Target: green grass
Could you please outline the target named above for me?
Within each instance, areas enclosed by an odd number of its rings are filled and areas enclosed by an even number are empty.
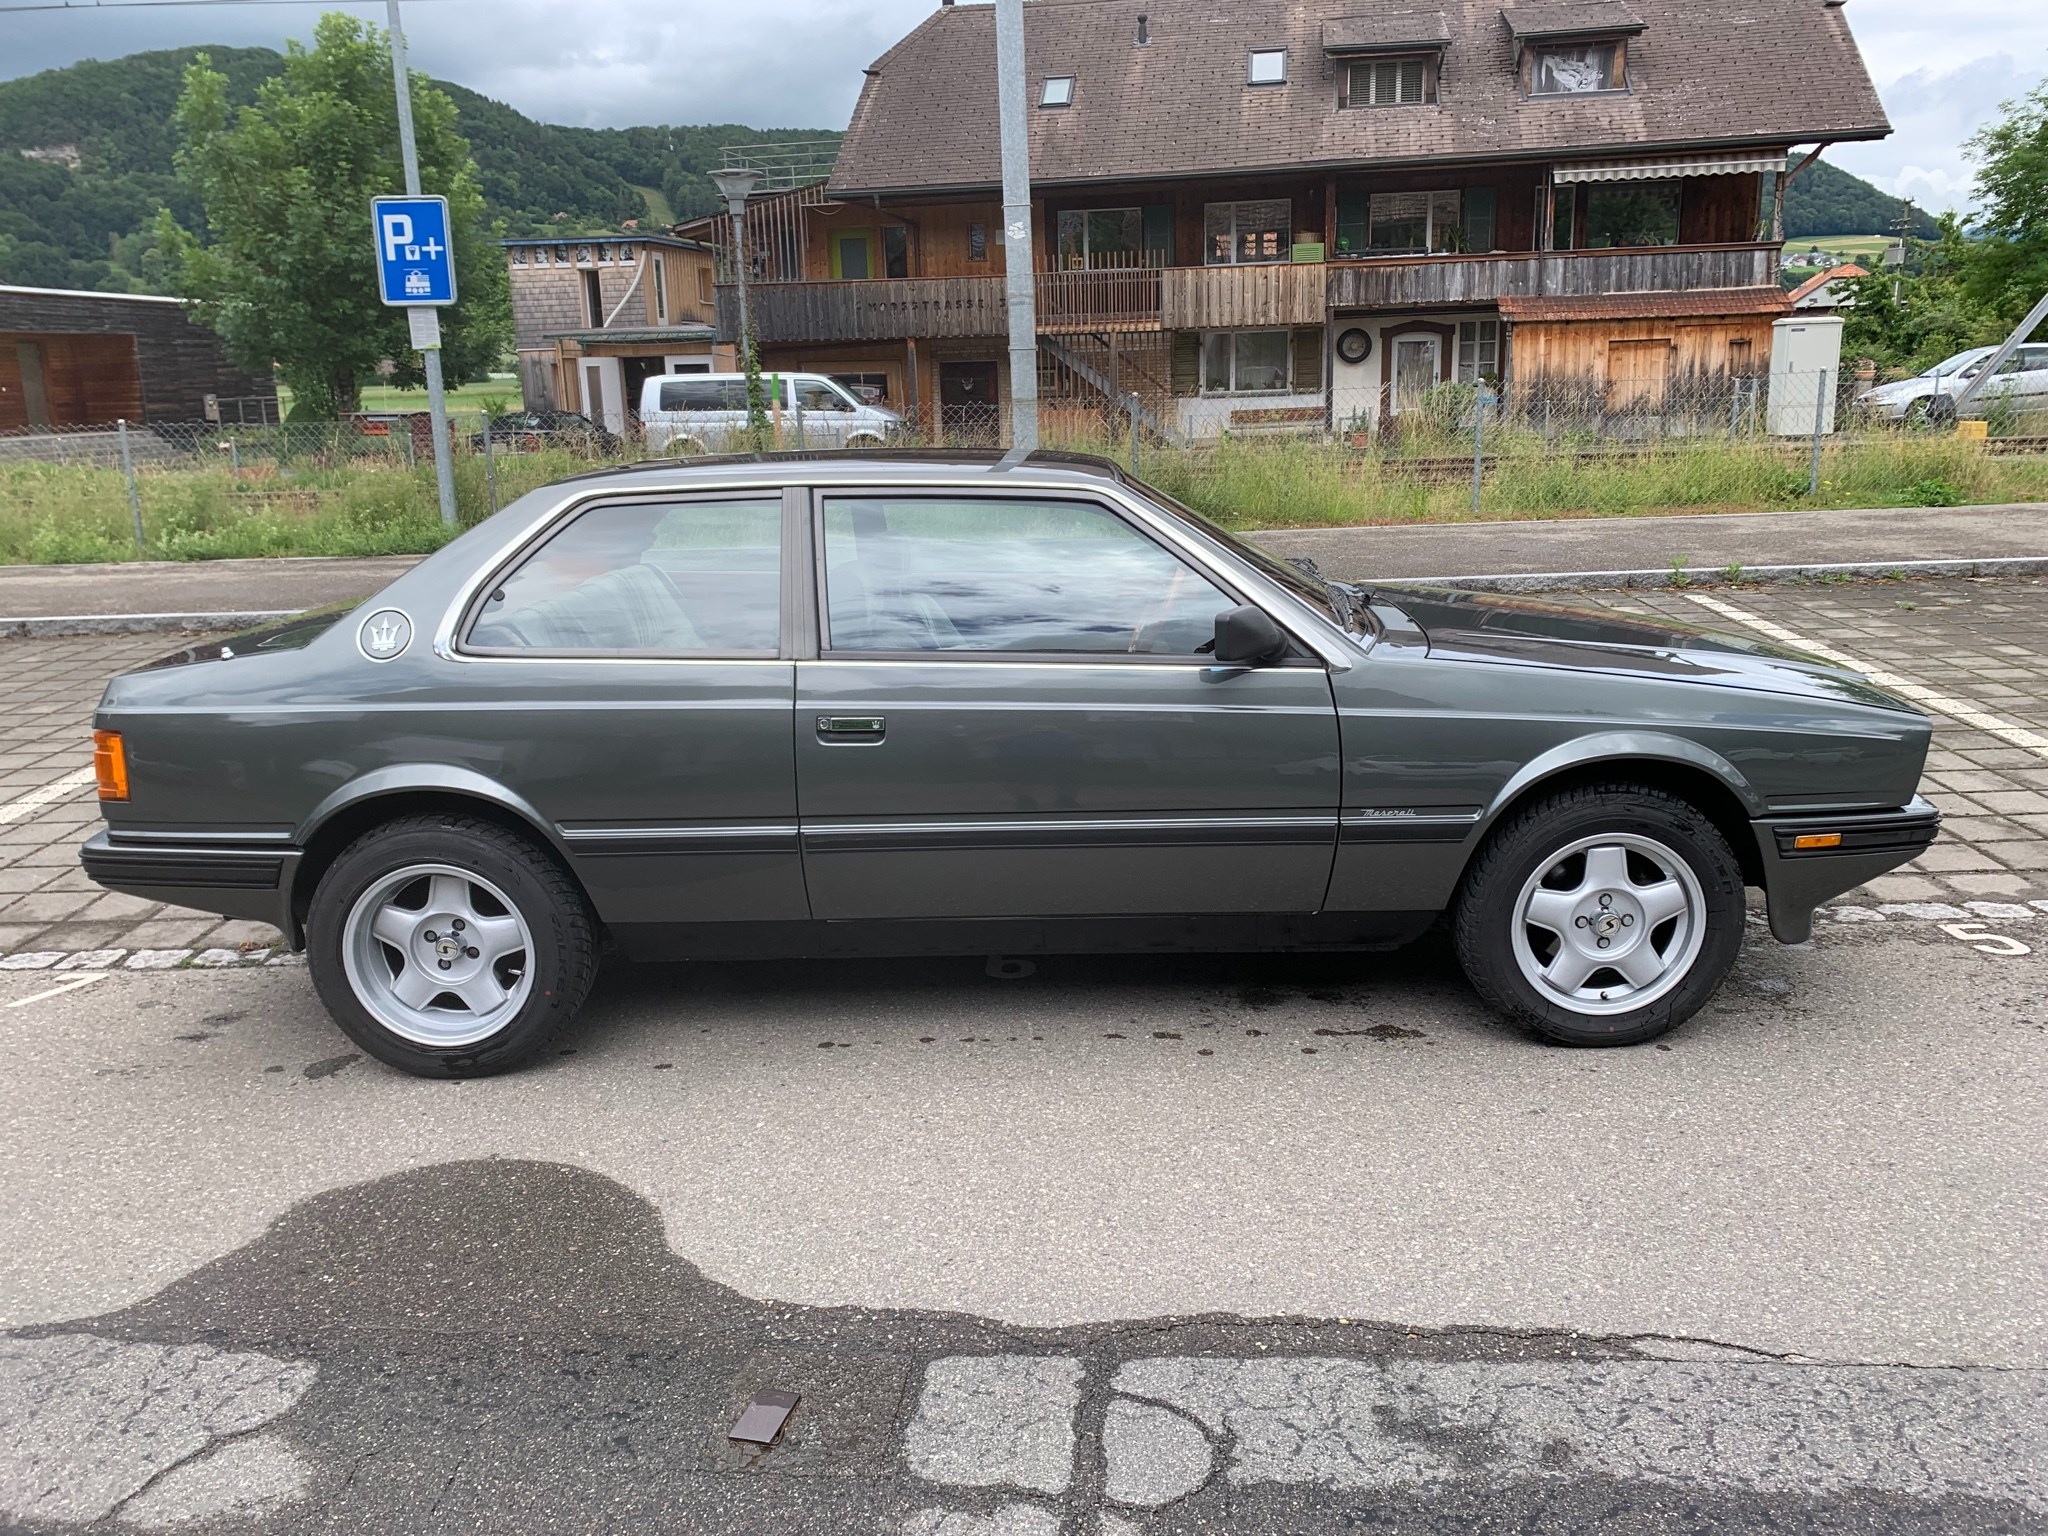
[[[646,205],[649,219],[665,229],[678,222],[670,205],[661,189],[653,186],[629,183],[633,190],[641,195]]]
[[[1820,494],[1809,499],[1805,456],[1769,446],[1700,440],[1641,454],[1597,453],[1582,458],[1504,433],[1484,481],[1480,518],[1500,520],[1828,507],[1910,507],[2048,500],[2048,458],[1994,456],[1954,438],[1912,436],[1830,444],[1824,451]],[[300,449],[281,464],[246,459],[239,475],[217,459],[141,467],[138,477],[146,540],[141,557],[179,560],[288,555],[358,556],[431,551],[453,535],[438,520],[433,469]],[[1145,449],[1144,477],[1229,528],[1242,529],[1464,521],[1473,517],[1469,478],[1431,478],[1410,466],[1303,439],[1228,440],[1204,449]],[[138,558],[120,471],[17,461],[0,465],[0,564],[117,562]],[[499,504],[591,466],[568,453],[550,451],[497,458]],[[489,512],[484,463],[464,451],[455,460],[458,503],[465,526]],[[1128,444],[1072,442],[1064,446],[1127,458]]]
[[[1786,242],[1785,252],[1801,254],[1815,249],[1854,261],[1872,269],[1884,251],[1895,242],[1895,237],[1887,234],[1863,235],[1845,235],[1824,236]]]
[[[448,410],[503,412],[520,409],[524,398],[517,375],[494,375],[486,382],[461,385],[447,391]],[[403,390],[386,385],[371,385],[361,391],[361,410],[367,413],[428,411],[429,403],[425,389]],[[278,387],[280,410],[288,415],[292,402],[291,391],[280,383]]]

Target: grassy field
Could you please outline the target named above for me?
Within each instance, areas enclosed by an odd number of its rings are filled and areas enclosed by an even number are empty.
[[[1801,255],[1816,249],[1857,263],[1873,270],[1880,261],[1883,251],[1895,242],[1893,235],[1831,235],[1787,242],[1783,250],[1789,255]]]
[[[438,521],[432,468],[301,453],[282,464],[246,461],[239,473],[217,460],[145,466],[138,475],[146,544],[136,548],[119,471],[36,463],[0,463],[0,564],[305,555],[361,555],[428,552],[451,536]],[[1901,507],[2048,500],[2048,458],[1992,455],[1954,438],[1908,437],[1831,444],[1824,452],[1820,494],[1810,498],[1803,457],[1769,445],[1693,441],[1647,453],[1575,455],[1508,437],[1487,471],[1479,515],[1484,521],[1824,507]],[[1233,529],[1452,522],[1472,518],[1470,479],[1438,478],[1315,441],[1234,439],[1200,450],[1146,449],[1143,474],[1167,492]],[[592,466],[568,452],[551,451],[497,458],[498,503]],[[455,465],[459,508],[466,525],[491,510],[483,461],[461,452]],[[1068,447],[1124,454],[1128,445],[1076,441]]]
[[[522,402],[522,392],[517,374],[494,375],[483,383],[461,385],[447,392],[448,409],[499,412],[520,409]],[[427,411],[429,406],[426,390],[401,390],[385,385],[371,385],[362,390],[362,410],[369,413]],[[289,413],[292,402],[291,392],[280,383],[278,390],[281,411]]]

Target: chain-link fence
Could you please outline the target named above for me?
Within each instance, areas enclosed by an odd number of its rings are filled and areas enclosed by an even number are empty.
[[[1866,398],[1867,383],[1828,375],[1536,381],[1499,388],[1484,380],[1331,387],[1320,394],[1173,395],[1144,370],[1127,366],[1120,378],[1139,387],[1113,393],[1065,354],[1060,367],[1041,369],[1041,440],[1045,447],[1107,455],[1227,523],[1245,525],[1709,507],[2048,499],[2048,402],[1986,401],[1982,441],[1961,437],[1954,422]],[[340,421],[136,425],[0,434],[0,563],[284,554],[354,554],[430,550],[448,537],[438,518],[430,418],[419,412],[366,415]],[[609,429],[565,412],[450,413],[450,441],[460,521],[471,524],[527,491],[589,468],[723,452],[1004,448],[1010,415],[1002,404],[933,402],[914,420],[879,430],[827,412],[776,411],[752,426],[744,414]]]

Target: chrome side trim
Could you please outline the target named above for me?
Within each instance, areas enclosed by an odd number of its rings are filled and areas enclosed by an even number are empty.
[[[798,846],[798,827],[793,823],[716,826],[691,825],[626,827],[558,828],[565,845],[577,857],[604,857],[763,853],[796,853]]]
[[[1142,817],[1085,819],[916,821],[906,822],[806,822],[801,829],[805,854],[1086,848],[1294,846],[1330,846],[1337,831],[1337,817],[1328,813],[1266,816]]]

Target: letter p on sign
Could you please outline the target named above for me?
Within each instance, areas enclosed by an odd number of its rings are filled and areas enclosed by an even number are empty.
[[[385,262],[397,261],[402,248],[413,243],[414,226],[411,216],[402,213],[386,212],[380,216],[381,237]]]

